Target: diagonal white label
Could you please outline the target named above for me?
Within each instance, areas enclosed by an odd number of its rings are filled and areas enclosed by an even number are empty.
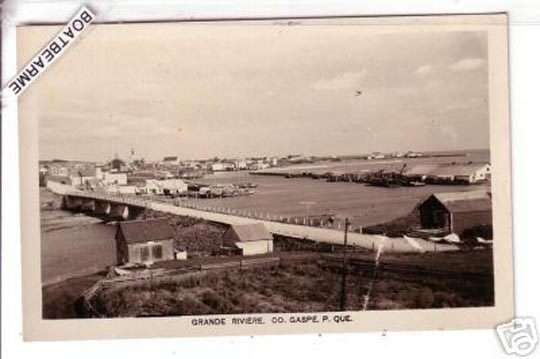
[[[7,97],[17,97],[27,88],[55,61],[74,43],[78,36],[86,30],[93,21],[95,17],[94,13],[84,6],[83,6],[68,23],[31,61],[19,72],[15,78],[11,80],[3,90],[3,95]]]

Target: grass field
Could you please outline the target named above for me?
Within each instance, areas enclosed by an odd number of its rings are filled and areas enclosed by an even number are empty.
[[[94,307],[106,317],[155,316],[172,316],[202,314],[303,312],[332,311],[339,309],[341,267],[339,262],[313,261],[300,263],[290,263],[270,268],[253,268],[241,270],[224,270],[211,272],[207,275],[180,282],[173,280],[157,284],[150,282],[117,290],[111,289],[100,292],[93,302]],[[368,309],[375,310],[491,306],[493,303],[492,256],[490,250],[453,253],[405,254],[388,254],[382,257],[384,263],[403,264],[425,270],[445,270],[481,274],[477,277],[465,276],[443,276],[414,273],[401,273],[379,270],[371,294]],[[76,314],[73,308],[75,293],[82,293],[84,286],[98,279],[94,276],[75,279],[43,289],[44,301],[44,314],[56,319]],[[373,273],[373,269],[359,268],[352,265],[348,267],[347,286],[347,310],[361,310]],[[373,258],[367,253],[359,253],[360,258]]]

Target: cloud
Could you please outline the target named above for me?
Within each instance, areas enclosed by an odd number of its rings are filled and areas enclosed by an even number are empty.
[[[484,66],[485,62],[484,59],[478,58],[466,58],[454,63],[449,66],[450,70],[458,72],[465,71],[470,71],[478,69]]]
[[[360,81],[364,79],[367,73],[366,69],[361,71],[352,72],[345,72],[331,78],[324,78],[317,81],[311,86],[317,90],[333,90],[352,89],[359,85]]]
[[[421,75],[426,75],[430,73],[433,69],[434,68],[430,65],[423,65],[419,67],[418,67],[416,71],[416,74]]]

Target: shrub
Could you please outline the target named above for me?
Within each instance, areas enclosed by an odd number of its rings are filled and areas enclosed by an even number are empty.
[[[231,311],[233,307],[229,301],[215,292],[213,290],[209,289],[202,294],[202,303],[206,305],[212,309],[217,313],[227,313]]]
[[[432,290],[424,287],[417,293],[414,299],[414,307],[417,308],[423,309],[424,308],[430,308],[433,306],[434,300],[434,296]]]

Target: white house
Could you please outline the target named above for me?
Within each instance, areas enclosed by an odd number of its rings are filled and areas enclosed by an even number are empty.
[[[163,195],[163,189],[159,184],[159,180],[151,179],[147,179],[146,182],[145,186],[144,186],[140,188],[140,192],[146,194]]]
[[[170,179],[162,180],[148,179],[143,187],[139,188],[139,192],[144,194],[165,195],[177,195],[185,193],[188,191],[188,185],[183,181],[179,179]]]
[[[179,179],[167,179],[165,180],[159,181],[158,184],[162,187],[162,191],[164,195],[177,195],[188,192],[188,186],[183,180]]]

